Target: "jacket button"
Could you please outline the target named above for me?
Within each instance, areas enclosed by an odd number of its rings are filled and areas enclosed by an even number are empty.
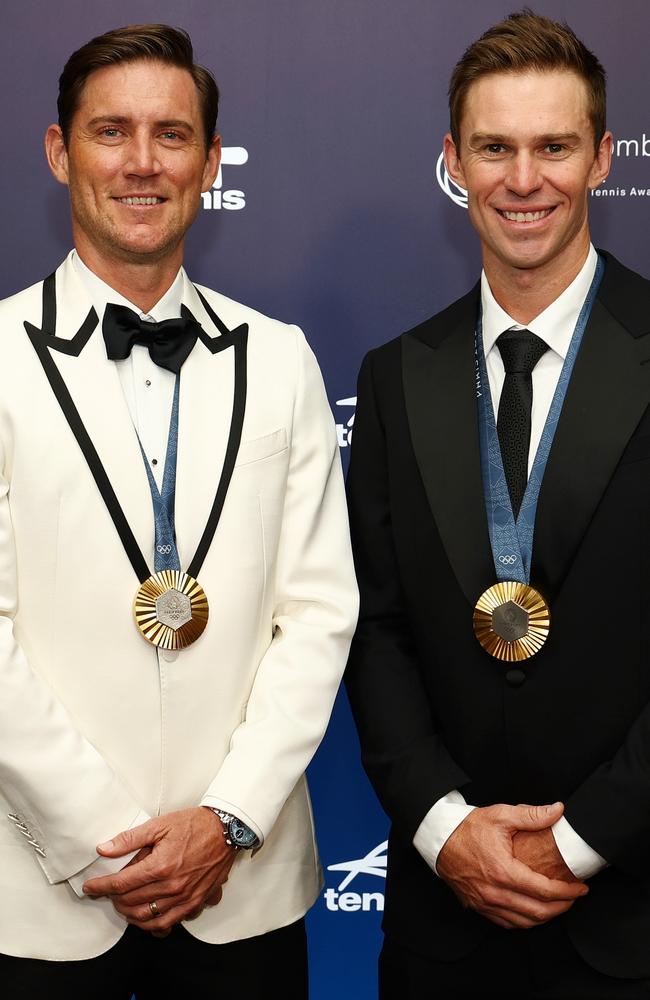
[[[511,669],[506,672],[505,677],[507,683],[513,687],[519,687],[526,679],[524,671],[517,669]]]

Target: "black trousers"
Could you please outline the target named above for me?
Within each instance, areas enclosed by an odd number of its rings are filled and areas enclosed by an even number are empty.
[[[599,972],[584,962],[558,924],[552,921],[535,929],[523,931],[502,931],[498,928],[473,952],[457,961],[445,962],[432,960],[402,947],[387,937],[379,959],[379,1000],[473,1000],[496,997],[500,1000],[648,1000],[650,996],[650,981],[612,978]]]
[[[73,1000],[130,1000],[133,993],[138,1000],[207,1000],[212,997],[239,996],[252,1000],[267,1000],[275,985],[280,989],[284,1000],[308,1000],[307,951],[304,920],[260,936],[221,945],[206,944],[195,938],[179,925],[165,938],[157,938],[130,925],[120,941],[107,952],[95,958],[82,961],[51,962],[0,955],[0,991],[5,1000],[34,1000],[39,997],[68,996]]]

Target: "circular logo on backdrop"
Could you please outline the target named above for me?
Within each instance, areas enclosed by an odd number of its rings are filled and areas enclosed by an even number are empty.
[[[468,204],[468,198],[467,191],[453,181],[447,172],[444,160],[444,155],[442,152],[438,159],[436,169],[436,174],[439,185],[448,197],[457,205],[466,209]]]

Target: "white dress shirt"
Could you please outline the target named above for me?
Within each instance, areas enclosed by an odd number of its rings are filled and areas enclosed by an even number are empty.
[[[592,282],[597,264],[597,253],[592,245],[580,273],[560,296],[525,327],[512,319],[495,300],[484,271],[481,276],[481,292],[484,350],[493,408],[496,417],[505,376],[504,364],[495,341],[507,329],[528,329],[544,341],[549,347],[532,372],[533,394],[531,417],[531,436],[528,460],[529,475],[576,323]],[[467,803],[459,791],[453,790],[436,802],[425,816],[413,839],[414,846],[435,872],[438,853],[451,834],[475,807]],[[558,848],[566,864],[579,879],[586,879],[602,869],[608,863],[580,837],[565,818],[561,817],[551,828]]]
[[[176,375],[152,363],[147,346],[134,344],[129,358],[115,362],[130,415],[158,488],[162,486]],[[159,322],[180,316],[184,275],[181,267],[170,288],[147,315],[135,305],[113,289],[86,266],[75,251],[72,256],[73,265],[83,280],[101,324],[108,302],[129,307],[144,321]],[[94,862],[68,880],[78,896],[83,896],[82,885],[87,879],[113,873],[128,864],[136,852],[117,859],[98,857]],[[145,822],[151,817],[142,809],[131,824],[132,828]]]

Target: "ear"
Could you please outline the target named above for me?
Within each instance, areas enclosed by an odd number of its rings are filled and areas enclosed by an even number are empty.
[[[221,160],[221,137],[217,133],[212,139],[208,151],[203,173],[202,184],[201,188],[202,192],[207,192],[212,186],[217,177]]]
[[[443,148],[445,164],[447,172],[453,181],[461,187],[467,189],[459,151],[450,133],[446,133],[443,142]]]
[[[602,138],[595,156],[590,172],[588,187],[595,190],[607,177],[610,171],[613,153],[613,137],[611,131],[606,131]]]
[[[63,184],[67,185],[69,181],[68,166],[68,155],[63,135],[59,124],[53,124],[48,127],[45,136],[45,150],[48,164],[50,169],[56,180]]]

